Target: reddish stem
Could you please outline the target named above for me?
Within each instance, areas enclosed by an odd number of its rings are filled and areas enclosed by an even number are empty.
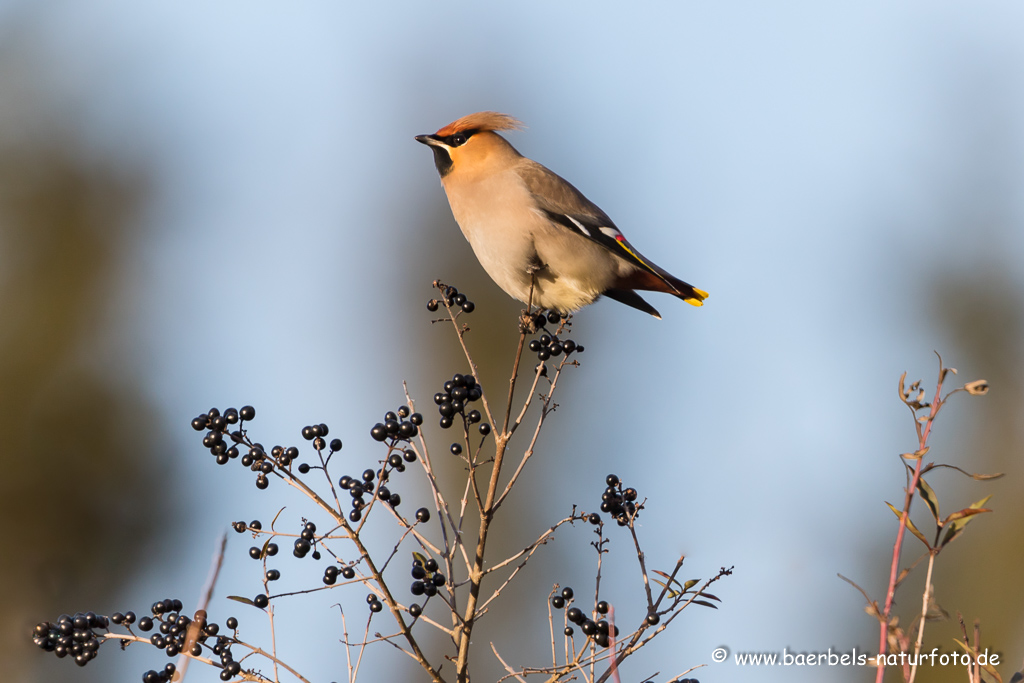
[[[911,506],[921,473],[924,456],[918,458],[912,479],[905,493],[905,499],[893,552],[886,601],[880,624],[879,655],[885,655],[887,651],[888,624],[894,600],[899,570],[899,560]],[[943,379],[943,369],[940,362],[939,379],[929,415],[923,431],[918,427],[919,441],[919,452],[926,448],[934,420],[942,405],[941,394]],[[884,660],[879,660],[876,674],[876,683],[882,683],[885,669]]]

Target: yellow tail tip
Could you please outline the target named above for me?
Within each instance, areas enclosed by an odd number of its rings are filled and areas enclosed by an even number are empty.
[[[708,298],[709,294],[702,290],[693,287],[693,291],[697,294],[697,297],[693,297],[684,299],[685,302],[690,304],[694,306],[703,306],[703,300]]]

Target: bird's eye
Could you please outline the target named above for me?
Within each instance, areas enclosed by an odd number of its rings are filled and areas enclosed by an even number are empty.
[[[458,133],[450,136],[450,146],[455,147],[461,146],[463,144],[467,141],[468,137],[465,133]]]

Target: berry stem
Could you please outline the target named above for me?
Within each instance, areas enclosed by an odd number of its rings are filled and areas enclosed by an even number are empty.
[[[648,574],[645,563],[645,555],[640,546],[633,521],[632,519],[628,525],[637,555],[638,560],[648,604],[648,612],[656,607],[653,600]],[[682,558],[680,558],[680,567]]]
[[[512,435],[509,430],[515,386],[518,375],[519,367],[524,347],[528,329],[525,325],[520,324],[520,335],[511,377],[505,415],[502,430],[503,434]],[[535,280],[535,276],[532,275],[530,291],[527,304],[528,304],[524,317],[529,316],[532,311]],[[511,427],[513,432],[518,425],[518,422]]]
[[[547,394],[542,398],[543,406],[534,433],[521,461],[495,503],[495,508],[500,507],[507,496],[508,496],[523,470],[527,462],[534,453],[541,429],[546,418],[553,409],[551,402],[562,370],[567,361],[563,359],[553,377]],[[513,427],[517,427],[531,400],[541,373],[538,371],[533,386],[522,412]]]
[[[380,571],[376,567],[369,552],[361,540],[357,531],[353,530],[346,517],[331,506],[299,479],[287,472],[286,482],[304,493],[335,520],[346,532],[349,538],[355,545],[370,574],[379,587],[402,635],[416,655],[416,659],[435,683],[445,683],[440,674],[429,662],[402,616],[399,604],[392,594]]]
[[[520,362],[525,344],[526,334],[525,330],[521,331],[509,385],[509,391],[508,395],[505,415],[502,429],[502,433],[510,435],[509,431],[513,399],[516,382],[518,375]],[[512,426],[512,432],[518,424],[518,422]],[[540,371],[538,369],[537,376],[539,378]]]

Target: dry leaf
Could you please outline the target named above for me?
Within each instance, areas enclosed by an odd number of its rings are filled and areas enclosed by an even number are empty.
[[[977,396],[985,395],[989,389],[989,385],[987,380],[975,380],[977,381],[970,382],[964,385],[964,388],[969,394]]]

